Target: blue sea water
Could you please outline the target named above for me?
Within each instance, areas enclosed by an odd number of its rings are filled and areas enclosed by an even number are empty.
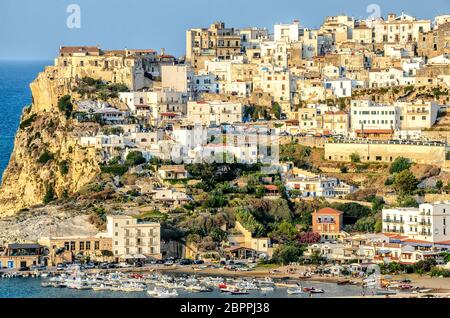
[[[0,278],[0,298],[148,298],[147,292],[135,292],[131,293],[121,292],[82,290],[78,290],[63,288],[42,288],[40,283],[46,279],[34,278],[16,278],[10,279],[4,278]],[[315,282],[305,282],[305,285],[323,289],[327,292],[323,294],[310,295],[309,293],[303,293],[299,295],[287,295],[287,288],[277,288],[272,292],[263,293],[258,291],[250,291],[249,295],[234,296],[229,294],[221,293],[216,287],[212,293],[192,293],[182,290],[178,290],[179,298],[275,298],[315,298],[332,297],[361,296],[361,287],[348,285],[344,286],[339,286],[333,283]]]
[[[9,161],[13,149],[14,141],[14,137],[19,125],[22,109],[26,106],[31,104],[31,92],[28,85],[32,82],[39,72],[43,71],[46,65],[50,65],[50,61],[0,61],[0,180]]]

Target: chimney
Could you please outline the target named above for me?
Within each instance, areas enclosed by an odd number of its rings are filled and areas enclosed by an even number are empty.
[[[160,55],[165,55],[165,49],[163,48],[161,48],[160,53]]]

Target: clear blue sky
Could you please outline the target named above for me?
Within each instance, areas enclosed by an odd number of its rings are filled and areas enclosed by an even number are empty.
[[[151,48],[155,49],[166,48],[166,52],[179,56],[185,53],[185,30],[192,27],[208,26],[213,21],[220,20],[231,26],[239,27],[258,26],[273,29],[273,24],[279,22],[288,22],[298,18],[305,27],[318,27],[326,16],[344,13],[359,18],[365,18],[369,15],[366,11],[368,5],[374,3],[379,5],[383,16],[390,12],[402,12],[422,18],[432,18],[436,15],[450,13],[450,0],[308,0],[177,0],[0,0],[0,59],[51,59],[55,56],[60,45],[99,45],[103,48],[117,49],[130,48]],[[69,15],[66,11],[68,4],[78,4],[81,9],[81,29],[67,29],[66,20]]]

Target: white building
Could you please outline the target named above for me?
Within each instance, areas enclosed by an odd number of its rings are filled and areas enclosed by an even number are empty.
[[[228,123],[229,124],[242,122],[243,118],[243,109],[242,104],[238,103],[227,102],[219,101],[190,101],[188,103],[187,118],[188,122],[195,124],[199,124],[208,126],[213,125],[220,125],[224,123]]]
[[[428,203],[420,204],[418,208],[401,208],[383,209],[382,213],[383,223],[382,227],[384,233],[396,233],[402,236],[405,236],[411,239],[435,243],[449,241],[450,237],[449,229],[447,227],[449,220],[448,214],[450,213],[450,202],[436,202],[434,203]]]
[[[286,188],[289,192],[296,191],[300,197],[326,197],[330,198],[333,197],[344,196],[355,191],[354,187],[344,183],[337,178],[317,176],[315,177],[308,177],[288,178],[286,181]]]
[[[336,98],[349,97],[353,96],[352,95],[352,88],[353,82],[351,79],[341,78],[343,79],[327,80],[324,81],[324,85],[325,89],[329,89]]]
[[[107,230],[108,236],[112,238],[112,247],[115,260],[136,260],[145,261],[146,258],[161,258],[160,243],[160,224],[151,222],[143,222],[134,217],[122,215],[107,216]]]
[[[298,20],[294,20],[292,23],[280,24],[275,24],[274,27],[274,40],[277,42],[285,42],[289,43],[294,42],[298,42],[301,34],[301,32],[302,26],[301,28],[300,23]]]
[[[350,114],[351,122],[351,128],[354,132],[385,131],[393,131],[400,128],[400,110],[398,106],[386,106],[375,104],[370,101],[363,101],[351,100],[351,110]]]
[[[182,147],[183,155],[188,155],[190,151],[200,146],[206,145],[208,141],[208,130],[206,126],[199,124],[193,125],[176,125],[173,127],[172,136],[173,140],[179,143]]]

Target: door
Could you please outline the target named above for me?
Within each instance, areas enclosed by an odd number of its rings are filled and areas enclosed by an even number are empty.
[[[14,268],[14,261],[8,261],[8,268],[11,268],[9,269]]]

